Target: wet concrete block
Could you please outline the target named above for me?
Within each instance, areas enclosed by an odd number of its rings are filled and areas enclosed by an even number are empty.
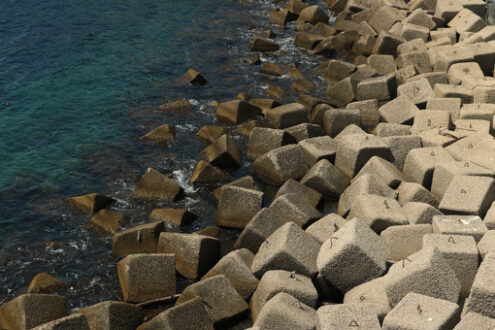
[[[84,315],[91,329],[98,330],[110,329],[111,330],[134,330],[143,321],[144,315],[144,311],[139,307],[132,304],[128,304],[117,301],[106,301],[83,308],[76,311],[74,313],[79,313]]]
[[[254,119],[261,115],[261,109],[258,107],[246,102],[238,100],[228,101],[229,102],[220,103],[217,108],[216,115],[218,121],[224,123],[228,125],[236,125],[249,120]]]
[[[156,245],[161,232],[165,231],[165,227],[163,222],[156,222],[152,223],[135,226],[125,230],[118,232],[114,235],[112,240],[113,250],[113,255],[116,257],[121,257],[136,253],[154,253],[156,250]]]
[[[319,137],[324,135],[324,131],[319,124],[306,123],[302,123],[285,129],[283,130],[293,136],[296,140],[298,142],[315,137]]]
[[[231,137],[226,134],[224,134],[203,150],[201,154],[207,162],[216,167],[223,169],[228,169],[237,168],[242,165],[242,155],[240,150],[237,144]]]
[[[262,207],[264,193],[259,191],[235,186],[225,186],[221,192],[218,207],[216,224],[221,226],[236,228],[244,228],[246,225],[252,218]]]

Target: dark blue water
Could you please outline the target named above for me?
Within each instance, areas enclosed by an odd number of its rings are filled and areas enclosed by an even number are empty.
[[[214,123],[214,112],[206,106],[212,100],[226,100],[243,91],[259,98],[270,81],[256,73],[259,68],[244,65],[242,59],[249,54],[249,43],[254,35],[266,29],[270,2],[242,3],[238,1],[198,0],[179,1],[155,0],[2,0],[0,7],[0,303],[24,292],[32,277],[39,272],[48,272],[70,283],[71,287],[66,293],[72,308],[119,297],[114,259],[111,255],[111,239],[89,227],[88,217],[73,211],[64,204],[63,198],[93,192],[105,193],[119,199],[113,208],[127,214],[130,225],[146,222],[150,209],[163,206],[186,207],[201,216],[191,230],[214,223],[215,209],[211,196],[186,183],[204,144],[193,136],[202,125]],[[185,200],[175,204],[137,204],[130,196],[134,184],[147,166],[173,173],[189,194]],[[138,137],[165,122],[177,126],[177,141],[167,148],[143,144]],[[176,86],[172,80],[190,68],[200,70],[211,83],[202,87]],[[182,98],[189,98],[194,106],[189,114],[164,114],[157,110],[157,105]],[[287,63],[300,59],[300,53],[292,52],[290,31],[278,31],[283,48],[281,59]],[[235,176],[247,173],[242,168]]]

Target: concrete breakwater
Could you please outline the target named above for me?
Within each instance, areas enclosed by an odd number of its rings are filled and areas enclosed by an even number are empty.
[[[214,328],[307,329],[477,329],[494,327],[495,287],[491,280],[495,259],[495,141],[493,137],[495,126],[495,28],[485,24],[486,3],[475,0],[380,0],[328,0],[328,8],[292,0],[268,15],[275,31],[265,31],[251,41],[252,56],[246,59],[246,65],[258,65],[261,73],[275,83],[265,89],[270,98],[254,98],[242,93],[232,100],[213,104],[218,123],[203,127],[197,135],[208,142],[190,178],[190,183],[210,190],[218,202],[216,225],[191,233],[181,233],[181,227],[197,217],[186,209],[154,209],[145,224],[121,230],[124,215],[109,209],[115,199],[95,193],[66,199],[69,205],[89,215],[92,224],[113,235],[113,249],[123,302],[111,301],[85,307],[68,316],[64,297],[55,293],[65,285],[49,274],[38,274],[30,285],[29,291],[0,307],[0,322],[5,329],[94,329],[210,329]],[[148,201],[181,199],[187,192],[171,177],[149,167],[137,183],[132,197]],[[294,26],[293,43],[321,62],[311,73],[300,70],[296,63],[287,65],[266,60],[265,54],[281,53],[275,26]],[[142,138],[160,145],[176,138],[173,125],[162,124]],[[194,70],[189,70],[177,82],[201,85],[215,83]],[[233,247],[225,246],[222,234],[225,227],[240,231]],[[161,106],[165,112],[191,107],[186,99]],[[248,158],[251,174],[232,181],[232,177]],[[295,103],[281,104],[278,100],[288,92],[300,94]],[[288,91],[276,83],[279,76],[293,79]],[[176,290],[179,276],[192,282],[182,290]],[[337,16],[331,26],[327,8]],[[245,137],[246,145],[236,142],[236,135]]]

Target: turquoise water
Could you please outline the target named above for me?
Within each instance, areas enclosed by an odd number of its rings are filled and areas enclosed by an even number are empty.
[[[215,201],[204,190],[188,185],[187,180],[205,145],[194,136],[201,126],[215,123],[214,112],[206,106],[210,101],[232,99],[238,92],[247,92],[254,97],[263,97],[263,89],[272,81],[257,74],[259,68],[243,64],[252,37],[269,27],[266,21],[271,5],[270,1],[249,2],[208,0],[173,1],[164,0],[4,0],[0,2],[0,208],[0,304],[24,292],[32,277],[39,272],[48,272],[69,283],[71,287],[64,293],[72,309],[107,299],[119,299],[120,295],[115,271],[116,261],[111,255],[111,238],[96,231],[89,225],[88,216],[73,211],[62,201],[67,197],[99,191],[118,199],[112,208],[126,214],[129,226],[145,222],[151,209],[158,207],[186,207],[199,215],[199,220],[188,231],[215,223]],[[147,167],[173,173],[189,194],[185,199],[175,204],[156,204],[138,203],[131,198],[132,187]],[[167,148],[143,144],[139,137],[165,122],[176,125],[178,140]],[[173,80],[191,67],[201,71],[210,82],[202,87],[174,85]],[[157,110],[156,105],[183,98],[192,100],[193,110],[186,114],[164,114]],[[284,50],[279,59],[288,63],[299,59],[300,55],[291,48],[290,31],[277,31]],[[244,167],[233,175],[238,177],[248,172]]]

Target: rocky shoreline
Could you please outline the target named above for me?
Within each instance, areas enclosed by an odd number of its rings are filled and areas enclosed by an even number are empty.
[[[327,0],[326,6],[291,0],[269,14],[274,30],[263,31],[253,38],[246,64],[258,66],[261,76],[274,85],[265,86],[266,98],[252,98],[244,92],[227,102],[212,102],[218,123],[202,127],[196,134],[209,145],[200,154],[189,183],[207,189],[218,202],[216,225],[187,234],[181,230],[199,216],[186,209],[154,208],[147,223],[124,229],[125,215],[109,208],[116,199],[96,193],[66,199],[66,204],[87,215],[92,225],[113,236],[112,243],[123,301],[107,301],[67,313],[66,299],[58,293],[68,285],[49,274],[37,274],[25,293],[0,307],[0,326],[5,329],[349,329],[479,329],[495,327],[495,287],[491,278],[495,265],[495,99],[495,27],[486,24],[486,2],[479,0]],[[136,184],[132,198],[148,203],[179,200],[189,193],[171,176],[149,167]],[[277,29],[294,25],[292,44],[307,51],[307,56],[321,63],[310,72],[301,70],[297,63],[283,64],[270,61],[283,52],[277,39]],[[163,123],[142,137],[143,142],[164,145],[175,140],[175,126]],[[177,79],[177,84],[214,84],[193,68]],[[189,100],[177,100],[158,107],[166,113],[191,111]],[[239,232],[234,243],[225,241],[225,228]],[[235,174],[249,161],[249,175],[239,178]],[[294,103],[279,102],[289,93],[300,95]],[[288,89],[276,84],[282,76],[292,80]],[[179,281],[188,283],[182,291]]]

